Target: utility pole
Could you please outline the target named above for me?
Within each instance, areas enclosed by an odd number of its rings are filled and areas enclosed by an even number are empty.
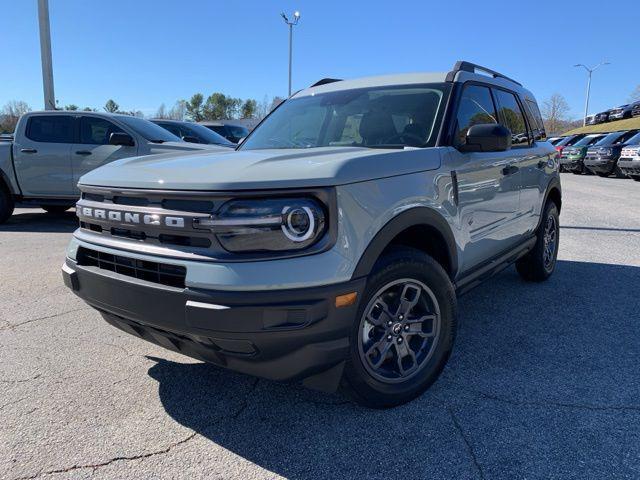
[[[297,25],[300,18],[300,14],[299,11],[295,11],[293,16],[293,20],[291,22],[288,18],[284,13],[280,13],[282,17],[289,28],[289,57],[288,80],[288,97],[290,97],[292,92],[292,53],[293,31],[293,26]]]
[[[44,101],[44,106],[45,110],[56,110],[54,90],[51,45],[49,11],[48,0],[38,0],[38,12],[41,55],[43,81]]]
[[[609,62],[604,61],[599,64],[595,66],[590,68],[583,64],[577,64],[573,67],[583,67],[588,73],[587,87],[586,96],[585,107],[583,119],[583,126],[586,126],[586,119],[588,114],[588,110],[590,95],[590,90],[592,74],[598,68],[603,65],[609,65]]]

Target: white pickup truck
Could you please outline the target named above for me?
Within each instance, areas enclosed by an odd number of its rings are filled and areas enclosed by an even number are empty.
[[[145,119],[124,115],[95,112],[57,111],[31,112],[22,116],[17,124],[13,139],[6,137],[0,140],[0,225],[12,215],[15,201],[40,206],[49,212],[62,212],[74,205],[80,193],[76,185],[82,175],[109,162],[123,158],[181,151],[208,150],[229,151],[227,147],[184,142],[173,134]]]

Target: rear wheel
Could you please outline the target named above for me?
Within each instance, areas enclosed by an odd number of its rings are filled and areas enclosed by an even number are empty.
[[[635,181],[636,181],[640,182],[640,176],[638,175],[632,175],[631,178]]]
[[[6,222],[11,216],[13,212],[15,207],[13,197],[5,187],[0,182],[0,224]]]
[[[376,408],[392,407],[408,402],[423,393],[437,378],[444,367],[453,347],[456,327],[456,303],[454,287],[444,269],[431,257],[418,250],[401,247],[382,257],[368,281],[351,333],[349,358],[346,364],[341,387],[345,394],[361,405]]]
[[[40,207],[48,213],[53,214],[59,214],[63,213],[68,210],[73,206],[71,205],[44,205]]]
[[[609,177],[609,174],[607,173],[601,172],[597,172],[596,174],[601,177]]]
[[[553,272],[556,264],[559,245],[559,214],[556,204],[552,202],[548,202],[545,208],[540,226],[536,235],[537,240],[533,250],[516,262],[516,268],[518,272],[525,280],[538,282],[546,280]]]

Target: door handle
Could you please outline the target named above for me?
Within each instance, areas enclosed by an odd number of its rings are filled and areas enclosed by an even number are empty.
[[[29,154],[33,153],[37,153],[37,150],[33,148],[22,148],[20,151],[23,153],[29,153]]]
[[[91,151],[83,150],[82,150],[74,152],[78,155],[91,155],[92,153]]]
[[[518,167],[517,167],[513,165],[506,165],[502,170],[502,174],[506,176],[509,175],[516,173],[518,171]]]

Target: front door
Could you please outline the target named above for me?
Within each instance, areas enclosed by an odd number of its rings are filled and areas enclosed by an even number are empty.
[[[462,231],[465,240],[462,271],[467,271],[516,244],[519,234],[517,224],[520,200],[519,196],[520,172],[511,150],[500,152],[473,152],[465,153],[452,148],[450,161],[457,179],[459,227]],[[456,117],[456,131],[454,146],[464,144],[468,128],[477,124],[498,123],[498,115],[492,94],[489,88],[483,85],[470,84],[465,86],[461,96]]]
[[[71,152],[73,175],[73,187],[78,194],[77,184],[81,176],[88,172],[105,164],[121,158],[131,157],[137,155],[137,146],[118,146],[109,144],[110,133],[128,133],[112,122],[103,118],[88,115],[79,116],[79,143],[73,145]]]
[[[23,135],[18,135],[14,144],[14,160],[19,184],[25,197],[52,197],[59,198],[74,195],[71,162],[70,154],[73,142],[74,118],[69,115],[34,115],[29,118]]]

